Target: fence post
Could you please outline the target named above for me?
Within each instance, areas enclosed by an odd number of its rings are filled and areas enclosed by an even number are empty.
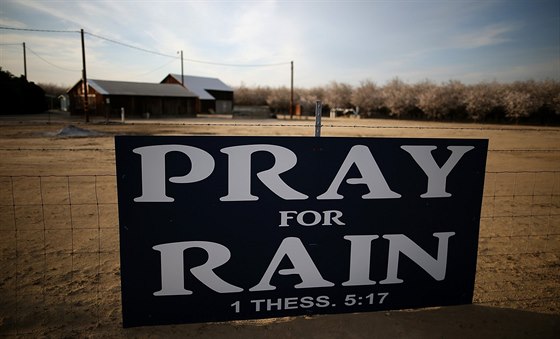
[[[319,101],[316,101],[315,114],[315,137],[320,137],[321,131],[321,124],[322,106],[321,101],[317,100]]]

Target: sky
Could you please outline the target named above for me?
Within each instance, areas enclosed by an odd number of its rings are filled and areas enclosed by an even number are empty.
[[[80,29],[84,30],[87,77],[94,79],[147,82],[159,82],[169,73],[181,73],[180,51],[183,51],[184,74],[218,78],[230,86],[249,86],[290,87],[292,60],[294,86],[305,88],[327,85],[333,81],[358,86],[366,80],[382,85],[397,77],[405,82],[414,83],[428,80],[439,83],[455,80],[468,84],[496,81],[505,83],[528,80],[560,80],[560,0],[384,0],[339,1],[313,0],[242,1],[114,0],[0,0],[0,67],[18,76],[24,73],[22,42],[26,43],[27,78],[37,83],[50,83],[69,87],[81,79],[82,55]]]

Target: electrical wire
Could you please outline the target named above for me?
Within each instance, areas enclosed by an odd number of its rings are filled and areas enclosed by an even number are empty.
[[[150,50],[140,47],[135,46],[122,42],[109,38],[88,32],[84,32],[85,34],[116,44],[126,47],[144,52],[175,59],[179,59],[180,57],[176,55],[172,55]],[[184,58],[183,60],[185,61],[204,64],[215,65],[219,66],[240,67],[271,67],[285,65],[290,64],[290,62],[275,63],[267,64],[241,64],[223,63],[208,61],[197,60],[195,59]]]
[[[176,62],[176,60],[172,60],[168,62],[167,62],[164,64],[147,72],[139,74],[136,75],[138,76],[144,76],[154,72],[160,69],[165,67],[174,62]]]
[[[136,46],[89,32],[84,31],[84,34],[125,47],[143,52],[174,59],[180,59],[179,56],[164,53]],[[274,67],[287,65],[292,62],[284,62],[265,64],[244,64],[226,63],[185,58],[183,60],[190,62],[210,65],[232,67]],[[81,33],[81,31],[73,30],[56,30],[46,29],[24,28],[9,27],[5,26],[0,26],[0,29],[22,31],[38,32],[57,33]],[[46,63],[52,64],[43,59]],[[56,66],[54,67],[61,68]]]
[[[75,72],[80,72],[80,70],[72,69],[65,68],[54,64],[51,62],[50,62],[41,56],[36,52],[31,49],[30,47],[26,46],[26,49],[36,56],[44,62],[56,68],[64,71]]]
[[[90,36],[110,42],[116,44],[133,49],[139,50],[140,51],[170,58],[178,59],[179,57],[175,55],[164,54],[164,53],[159,52],[135,46],[125,43],[112,39],[88,32],[84,32],[84,34],[90,35]]]
[[[24,28],[9,27],[5,26],[0,26],[0,29],[10,30],[21,31],[40,32],[53,33],[80,33],[80,31],[68,30],[56,30],[44,29]]]
[[[237,64],[221,63],[215,62],[205,61],[190,59],[183,59],[186,61],[197,63],[213,65],[221,66],[238,67],[271,67],[288,65],[292,62],[270,63],[272,64]]]

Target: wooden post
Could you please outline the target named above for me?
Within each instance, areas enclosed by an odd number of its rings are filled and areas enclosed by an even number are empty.
[[[82,56],[83,68],[82,73],[84,101],[84,106],[85,122],[88,123],[89,121],[89,117],[88,96],[88,87],[87,82],[86,67],[85,50],[84,35],[84,31],[85,30],[81,29],[81,38]]]
[[[294,92],[294,72],[293,61],[291,61],[291,91],[290,104],[289,111],[290,115],[290,119],[293,119],[293,110]]]
[[[180,51],[181,59],[181,84],[184,88],[184,77],[183,60],[183,50]]]
[[[23,56],[24,72],[24,77],[26,81],[27,79],[27,72],[26,55],[26,45],[24,41],[23,43]]]

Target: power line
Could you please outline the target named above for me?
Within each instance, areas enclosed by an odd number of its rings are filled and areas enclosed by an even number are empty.
[[[176,61],[174,60],[170,60],[172,61],[166,62],[166,63],[151,70],[143,73],[141,74],[136,75],[138,76],[144,76],[151,73],[156,71],[167,66],[172,63]]]
[[[78,72],[81,70],[70,69],[66,68],[56,65],[51,62],[50,62],[41,56],[36,52],[32,50],[28,45],[27,47],[25,48],[44,62],[52,66],[61,70],[73,72]]]
[[[159,52],[135,46],[125,43],[112,39],[108,38],[95,34],[89,32],[85,32],[85,34],[113,43],[126,47],[133,49],[134,49],[148,53],[171,58],[178,59],[177,55],[172,55],[166,54]]]
[[[69,30],[58,30],[44,29],[24,28],[20,28],[4,26],[0,26],[0,29],[10,30],[21,31],[40,32],[53,33],[78,33],[81,31]]]
[[[271,67],[288,65],[292,62],[270,63],[272,64],[236,64],[222,63],[206,61],[197,60],[185,58],[186,61],[197,63],[215,65],[221,66],[238,67]]]
[[[184,60],[195,63],[219,66],[234,67],[272,67],[288,65],[292,62],[289,61],[285,62],[262,64],[248,64],[226,63],[193,59],[186,58]],[[164,53],[136,46],[89,32],[83,32],[90,36],[116,44],[121,46],[156,55],[174,59],[178,59],[178,56]],[[72,30],[56,30],[46,29],[24,28],[9,27],[5,26],[0,26],[0,29],[20,31],[55,33],[79,33],[82,31]]]
[[[144,52],[175,59],[178,59],[179,57],[175,55],[166,54],[161,52],[155,51],[132,45],[109,38],[88,32],[85,32],[85,34],[116,44],[126,47]],[[287,62],[264,64],[244,64],[222,63],[209,61],[205,61],[185,58],[184,60],[191,62],[205,64],[234,67],[271,67],[276,66],[287,65],[291,63]]]

